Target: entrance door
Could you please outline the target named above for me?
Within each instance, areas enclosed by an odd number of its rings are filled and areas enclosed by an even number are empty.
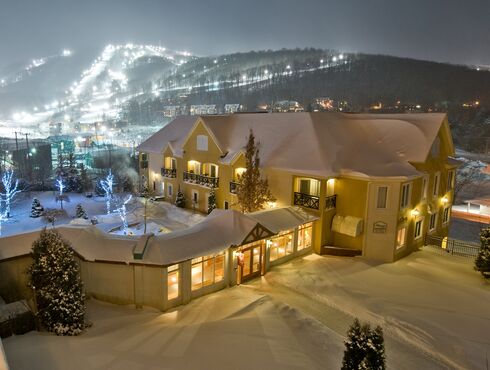
[[[262,268],[263,252],[264,250],[262,241],[259,243],[255,243],[249,247],[247,247],[241,251],[242,255],[243,255],[242,260],[243,263],[240,270],[241,274],[239,281],[242,283],[255,277],[260,276]]]

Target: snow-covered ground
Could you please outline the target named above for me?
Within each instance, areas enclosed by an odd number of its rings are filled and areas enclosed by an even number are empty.
[[[10,235],[39,229],[47,225],[44,217],[34,218],[30,217],[32,201],[33,197],[39,199],[44,209],[60,209],[60,204],[55,201],[55,192],[33,192],[20,194],[12,205],[11,218],[2,224],[2,236]],[[204,215],[177,207],[167,202],[147,202],[147,222],[153,224],[153,230],[159,230],[158,225],[168,230],[176,230],[190,226],[203,219]],[[76,213],[75,209],[77,204],[82,203],[89,220],[94,216],[98,217],[99,222],[107,224],[108,229],[122,224],[121,220],[117,214],[106,215],[106,203],[104,197],[97,197],[87,198],[84,194],[68,193],[69,202],[63,202],[63,207],[67,216],[56,220],[55,225],[60,225],[74,222],[78,224],[79,220],[75,220]],[[128,211],[128,222],[133,223],[143,222],[144,216],[144,198],[133,197],[127,207]]]
[[[249,283],[206,296],[166,313],[146,309],[140,310],[93,301],[88,301],[88,316],[93,325],[82,336],[65,338],[34,332],[4,339],[4,347],[12,370],[23,369],[261,369],[340,369],[345,334],[354,317],[384,327],[388,369],[485,369],[485,359],[490,350],[490,288],[472,268],[471,261],[423,250],[392,264],[377,265],[359,258],[350,259],[310,255],[275,268],[265,276]]]

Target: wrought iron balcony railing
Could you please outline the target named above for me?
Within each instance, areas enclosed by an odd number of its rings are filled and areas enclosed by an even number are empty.
[[[177,173],[176,169],[161,168],[161,174],[163,177],[172,178],[176,178]]]
[[[297,205],[313,209],[319,209],[319,197],[303,193],[295,192],[294,193],[294,205]]]
[[[197,174],[189,172],[184,172],[183,174],[183,178],[184,182],[197,184],[211,188],[217,188],[219,185],[219,177],[212,177],[204,175]]]

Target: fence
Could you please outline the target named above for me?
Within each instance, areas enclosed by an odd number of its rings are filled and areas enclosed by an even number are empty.
[[[477,256],[480,248],[478,244],[445,237],[433,236],[427,235],[425,241],[425,245],[440,250],[441,252],[450,253],[448,254],[464,257],[473,258]]]

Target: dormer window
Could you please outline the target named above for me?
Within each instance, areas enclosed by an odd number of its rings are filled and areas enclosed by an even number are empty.
[[[208,151],[208,136],[204,135],[198,135],[197,138],[197,150],[200,151]]]

